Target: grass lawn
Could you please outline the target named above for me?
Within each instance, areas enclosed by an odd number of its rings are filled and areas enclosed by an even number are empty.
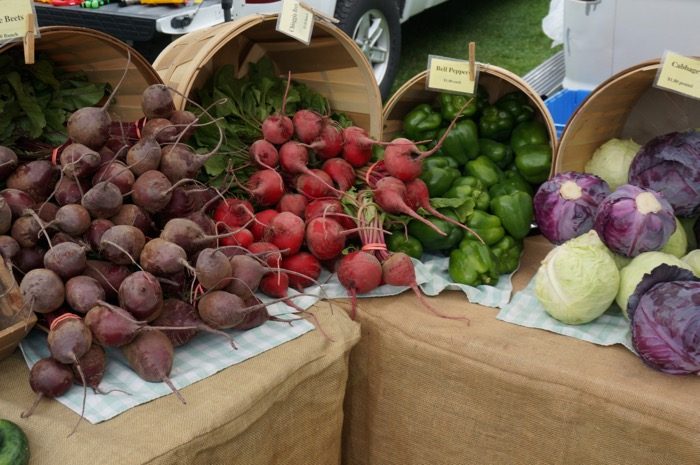
[[[521,76],[560,49],[551,47],[551,40],[542,32],[541,21],[549,9],[550,0],[452,0],[444,4],[434,7],[404,23],[402,30],[402,49],[399,70],[392,91],[396,91],[403,83],[426,68],[428,55],[432,54],[455,58],[468,59],[468,42],[476,41],[476,60],[505,68]]]

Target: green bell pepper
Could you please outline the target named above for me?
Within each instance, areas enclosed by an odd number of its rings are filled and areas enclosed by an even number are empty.
[[[458,168],[458,164],[453,158],[446,156],[441,156],[433,155],[423,160],[423,169],[420,178],[424,181],[428,188],[429,194],[431,198],[442,196],[450,188],[452,184],[461,174]]]
[[[442,118],[440,114],[432,109],[429,104],[425,103],[419,105],[414,108],[404,117],[403,124],[403,132],[408,139],[415,141],[430,139],[434,139],[436,134],[442,123]]]
[[[477,113],[477,100],[470,95],[465,95],[445,93],[440,93],[438,97],[438,104],[440,108],[442,118],[445,120],[450,121],[456,117],[460,109],[467,105],[459,116],[469,118],[473,116]]]
[[[413,258],[420,259],[423,254],[423,246],[419,240],[409,235],[404,234],[403,231],[397,231],[388,238],[387,245],[389,250],[393,252],[402,252]]]
[[[530,104],[528,97],[523,92],[515,91],[504,95],[496,101],[495,106],[510,113],[513,118],[515,125],[532,119],[535,113],[534,109]]]
[[[480,210],[475,210],[467,221],[467,226],[471,229],[488,245],[494,244],[500,240],[505,236],[505,231],[498,216],[493,215]],[[478,240],[474,235],[467,231],[464,236]]]
[[[552,161],[552,151],[549,144],[531,144],[515,148],[515,165],[518,171],[527,182],[534,184],[538,184],[547,180],[549,175]]]
[[[500,168],[504,169],[510,165],[513,161],[513,151],[510,146],[491,139],[482,138],[478,140],[479,154],[487,157],[493,161]]]
[[[497,263],[497,267],[499,274],[504,274],[511,273],[518,268],[520,257],[522,250],[522,242],[516,241],[513,237],[506,235],[499,241],[490,247],[492,252],[496,258]]]
[[[458,121],[446,136],[440,149],[443,154],[452,157],[461,165],[472,159],[476,158],[479,152],[477,129],[476,123],[469,119]],[[448,128],[443,128],[436,134],[435,138],[440,139]]]
[[[451,252],[448,267],[448,271],[453,281],[459,283],[471,286],[475,286],[494,283],[499,279],[498,265],[497,260],[490,248],[477,240],[465,238],[460,244],[459,247]]]
[[[499,141],[507,141],[513,129],[514,122],[512,116],[506,110],[501,110],[492,104],[483,110],[483,114],[479,120],[479,133],[481,137],[492,139]]]
[[[489,158],[483,155],[473,160],[466,163],[465,168],[466,174],[474,177],[481,181],[484,186],[489,187],[501,181],[504,177],[503,171]]]
[[[510,139],[510,144],[514,151],[515,150],[522,146],[534,144],[549,144],[549,139],[546,127],[542,122],[533,120],[520,123],[513,130]]]
[[[420,241],[425,251],[433,251],[448,250],[456,246],[463,237],[464,233],[462,229],[453,224],[438,218],[431,216],[426,216],[425,218],[448,235],[445,236],[441,235],[425,224],[416,220],[411,220],[408,224],[408,234],[414,237]],[[442,213],[456,220],[456,215],[449,209],[437,209]]]
[[[534,218],[532,198],[527,192],[517,191],[511,193],[492,198],[490,204],[491,210],[500,220],[505,230],[516,239],[523,239],[528,233]]]
[[[474,201],[474,209],[486,210],[489,206],[490,197],[483,185],[478,179],[472,176],[465,176],[456,179],[448,191],[444,193],[444,196],[448,198],[472,198]]]
[[[508,194],[518,191],[521,191],[533,195],[533,187],[521,176],[517,170],[506,170],[504,173],[504,179],[489,188],[489,195],[492,197],[496,197],[501,195]]]

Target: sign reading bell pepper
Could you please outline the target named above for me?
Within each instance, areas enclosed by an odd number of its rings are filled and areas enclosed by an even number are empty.
[[[428,75],[426,85],[428,89],[436,91],[470,95],[474,94],[477,85],[478,65],[470,77],[470,61],[442,57],[434,55],[430,55],[428,61]]]

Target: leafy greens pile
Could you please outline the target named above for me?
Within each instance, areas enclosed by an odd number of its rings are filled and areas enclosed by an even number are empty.
[[[39,54],[34,65],[25,65],[20,51],[14,49],[0,55],[0,144],[11,148],[21,155],[37,155],[41,148],[48,149],[63,144],[67,138],[65,123],[72,112],[83,107],[96,105],[109,91],[107,84],[89,82],[85,73],[68,73],[56,68],[50,59]]]

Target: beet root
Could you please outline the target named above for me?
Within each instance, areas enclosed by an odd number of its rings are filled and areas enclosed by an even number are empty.
[[[85,270],[87,260],[85,250],[83,247],[73,242],[63,242],[53,246],[44,256],[44,267],[58,274],[61,279],[66,280],[81,274]]]
[[[40,268],[29,271],[23,278],[20,284],[20,290],[25,301],[31,310],[37,313],[47,313],[58,309],[63,303],[65,296],[65,290],[63,282],[59,276],[54,272],[47,269]]]
[[[39,402],[44,397],[55,398],[64,394],[71,388],[73,376],[71,369],[66,365],[60,363],[52,358],[49,357],[38,360],[32,367],[30,371],[29,383],[31,388],[37,395],[36,399],[30,409],[20,414],[23,419],[31,416]]]
[[[163,302],[163,293],[159,282],[156,277],[149,273],[144,271],[138,271],[128,276],[122,283],[119,289],[119,301],[120,307],[129,312],[136,319],[140,321],[151,321],[157,318],[162,310]]]
[[[88,276],[80,275],[71,278],[66,282],[65,287],[66,301],[71,309],[79,313],[85,314],[99,302],[105,299],[105,292],[103,288],[97,280]]]

